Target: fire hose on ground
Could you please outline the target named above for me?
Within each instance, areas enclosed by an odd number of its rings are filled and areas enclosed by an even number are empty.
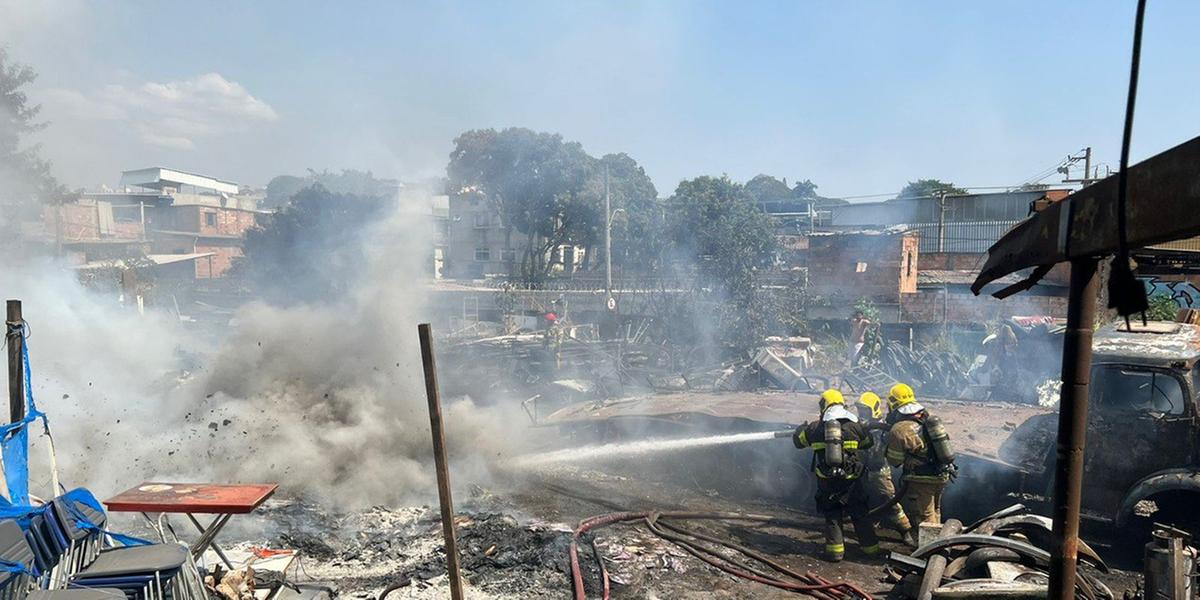
[[[791,570],[755,551],[725,540],[681,528],[662,519],[748,521],[766,524],[804,528],[803,523],[774,516],[727,512],[650,511],[646,512],[618,512],[595,516],[582,521],[574,533],[569,548],[570,565],[575,600],[587,600],[579,558],[578,543],[581,536],[589,531],[617,523],[643,521],[651,532],[679,546],[693,556],[722,571],[738,577],[786,590],[805,594],[820,600],[873,600],[872,596],[853,584],[845,582],[833,582],[811,573],[802,574]],[[711,543],[739,553],[763,564],[795,581],[780,579],[758,570],[738,563],[699,543],[695,540]],[[592,547],[600,571],[603,599],[609,600],[610,582],[606,568],[593,540]]]

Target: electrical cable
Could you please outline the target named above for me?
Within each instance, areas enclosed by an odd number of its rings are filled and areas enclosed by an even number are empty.
[[[1144,289],[1134,276],[1130,267],[1129,250],[1127,236],[1127,203],[1129,158],[1138,83],[1142,37],[1146,0],[1138,0],[1136,13],[1128,92],[1118,177],[1117,215],[1118,231],[1118,251],[1111,264],[1112,268],[1108,286],[1109,298],[1108,308],[1116,308],[1119,314],[1124,317],[1129,329],[1129,315],[1141,312],[1144,324],[1148,303]]]

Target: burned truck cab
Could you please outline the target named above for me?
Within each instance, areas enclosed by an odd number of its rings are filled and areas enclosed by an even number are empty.
[[[1086,515],[1123,526],[1139,519],[1168,521],[1191,527],[1200,522],[1194,508],[1200,500],[1200,458],[1197,454],[1198,418],[1197,398],[1200,393],[1200,327],[1188,323],[1132,321],[1130,329],[1123,323],[1095,332],[1089,403],[1083,506]]]

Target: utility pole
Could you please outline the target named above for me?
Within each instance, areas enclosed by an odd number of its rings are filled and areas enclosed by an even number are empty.
[[[938,209],[937,232],[937,253],[944,253],[945,223],[945,208],[946,190],[937,191],[937,205]]]
[[[1091,147],[1086,147],[1081,151],[1083,156],[1075,155],[1068,156],[1068,164],[1059,167],[1057,171],[1067,176],[1061,181],[1064,183],[1078,183],[1085,187],[1099,180],[1097,167],[1097,173],[1092,174],[1092,164],[1093,152]],[[1076,179],[1069,178],[1069,165],[1077,162],[1080,160],[1084,161],[1084,170],[1082,178]]]
[[[605,166],[605,202],[604,206],[606,223],[605,230],[605,298],[607,303],[612,296],[611,247],[611,237],[612,219],[610,195],[609,182],[609,168],[607,164]]]
[[[8,351],[8,386],[10,409],[10,422],[14,423],[23,420],[25,416],[25,384],[23,355],[24,345],[24,322],[22,314],[22,305],[20,300],[10,299],[7,301],[6,332],[6,340]]]

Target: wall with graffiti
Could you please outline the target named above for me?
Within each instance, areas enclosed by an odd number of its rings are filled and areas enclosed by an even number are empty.
[[[1139,277],[1145,287],[1147,296],[1166,295],[1174,299],[1180,308],[1200,308],[1200,290],[1191,281],[1175,281],[1159,279],[1156,275]]]

